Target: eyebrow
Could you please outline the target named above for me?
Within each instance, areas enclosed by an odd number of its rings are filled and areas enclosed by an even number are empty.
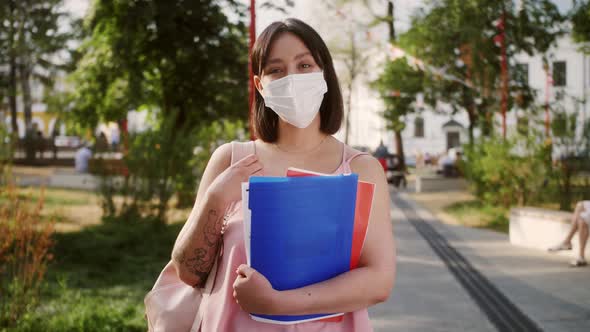
[[[305,56],[310,55],[312,54],[309,52],[303,52],[305,53],[301,53],[295,56],[294,59],[297,60]]]
[[[277,58],[273,58],[268,61],[266,65],[274,64],[277,63],[281,63],[282,61],[281,59]],[[310,52],[305,52],[299,54],[294,57],[294,60],[297,60],[311,54]]]

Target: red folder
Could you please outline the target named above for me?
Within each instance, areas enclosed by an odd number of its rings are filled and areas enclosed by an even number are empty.
[[[373,200],[375,184],[358,180],[356,204],[355,209],[354,229],[351,252],[350,270],[356,268],[358,265],[365,239],[368,227]],[[287,171],[287,177],[316,176],[330,176],[330,175],[294,168],[289,168]],[[338,322],[342,321],[342,316],[337,316],[339,317],[328,318],[320,320],[322,322]]]

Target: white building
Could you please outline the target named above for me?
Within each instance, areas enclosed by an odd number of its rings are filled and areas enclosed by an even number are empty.
[[[511,59],[511,64],[520,64],[521,70],[527,71],[529,84],[537,93],[536,105],[544,105],[547,96],[550,103],[554,103],[557,91],[564,91],[568,96],[561,105],[569,112],[576,112],[579,125],[590,117],[588,101],[575,105],[574,99],[585,100],[588,94],[590,83],[590,64],[589,57],[578,51],[578,46],[567,36],[560,39],[547,55],[550,63],[549,71],[555,83],[546,90],[547,75],[543,66],[542,55],[529,56],[523,53]],[[366,36],[366,29],[360,29],[356,37],[363,51],[369,58],[366,69],[354,83],[349,144],[355,146],[365,146],[375,150],[381,139],[391,152],[395,151],[394,134],[387,127],[381,115],[384,109],[380,96],[371,88],[369,83],[377,78],[386,60],[388,30],[385,24],[373,25],[369,30],[372,38]],[[420,102],[419,97],[416,104],[417,112],[408,116],[406,120],[406,127],[402,133],[404,148],[407,155],[426,153],[433,155],[443,154],[450,148],[468,142],[468,116],[463,110],[453,115],[448,105],[437,106],[436,112]],[[335,54],[334,50],[342,47],[349,37],[350,20],[345,16],[352,14],[357,21],[371,20],[371,15],[362,3],[351,3],[338,8],[327,8],[322,2],[312,1],[301,1],[307,9],[302,11],[297,5],[292,16],[299,17],[314,27],[330,46],[346,102],[346,70],[342,60]],[[400,1],[404,13],[396,12],[396,22],[406,22],[402,28],[396,24],[397,31],[403,31],[409,23],[407,19],[413,10],[421,6],[421,1]],[[507,134],[514,132],[520,110],[512,110],[507,113]],[[386,9],[382,2],[371,2],[373,11],[382,12]],[[498,113],[495,118],[495,130],[501,130],[501,117]],[[568,6],[558,1],[557,5],[563,10],[567,10]],[[344,141],[344,129],[335,135]],[[479,137],[479,129],[475,127],[474,136]],[[542,123],[545,114],[539,114]],[[582,126],[578,125],[578,136]]]
[[[579,138],[582,133],[583,125],[589,118],[590,107],[588,99],[590,90],[590,57],[579,51],[579,46],[574,43],[569,36],[560,38],[555,46],[548,51],[549,64],[548,73],[554,85],[547,85],[548,78],[547,73],[543,65],[543,58],[541,54],[530,56],[526,54],[520,54],[510,60],[526,73],[530,87],[536,91],[536,104],[542,107],[548,99],[549,104],[554,104],[557,95],[561,92],[567,96],[559,102],[568,114],[577,114],[577,134]],[[433,154],[439,154],[444,152],[449,148],[468,142],[468,119],[465,111],[452,115],[448,112],[434,112],[430,109],[426,109],[409,116],[406,122],[407,126],[402,135],[405,151],[409,155],[421,152]],[[513,134],[516,130],[517,123],[521,110],[513,109],[508,112],[506,117],[507,135]],[[529,119],[529,126],[535,126],[535,122],[542,123],[546,117],[544,111],[538,115],[538,119]],[[501,130],[501,114],[495,114],[496,130]],[[474,132],[476,138],[480,134],[477,128]],[[537,126],[538,129],[543,129],[543,125]]]

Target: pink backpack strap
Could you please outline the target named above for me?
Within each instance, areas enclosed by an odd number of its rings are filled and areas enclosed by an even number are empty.
[[[352,173],[352,171],[350,167],[350,163],[357,157],[363,155],[370,155],[369,153],[358,151],[348,146],[345,146],[344,157],[344,165],[343,169],[344,173]]]
[[[231,143],[232,147],[231,166],[237,162],[250,154],[254,154],[256,153],[255,149],[255,145],[254,141],[240,142],[236,141],[232,141]]]

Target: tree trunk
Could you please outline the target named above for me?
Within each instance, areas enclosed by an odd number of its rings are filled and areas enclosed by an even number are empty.
[[[400,164],[400,169],[404,171],[406,170],[405,157],[403,146],[403,142],[401,132],[400,130],[394,130],[395,135],[396,147],[396,152],[399,158]]]
[[[349,34],[351,51],[350,54],[350,62],[348,68],[350,75],[348,85],[347,111],[345,129],[345,144],[348,144],[349,140],[350,121],[353,91],[354,82],[358,73],[357,62],[359,55],[357,52],[356,46],[355,35],[354,36],[355,31],[351,26]]]
[[[9,48],[10,46],[9,55],[10,60],[9,95],[9,104],[11,115],[11,123],[13,135],[18,138],[17,108],[16,98],[17,90],[16,63],[15,44],[15,40],[14,17],[15,7],[14,0],[10,0],[9,15],[10,30],[9,35]]]
[[[32,121],[32,105],[30,83],[30,78],[31,74],[27,64],[22,62],[19,66],[19,76],[21,85],[23,105],[23,109],[26,132],[25,133],[25,145],[26,159],[31,162],[35,159],[36,146],[37,138],[36,134],[33,130]],[[21,61],[27,62],[21,58]]]
[[[393,0],[389,0],[391,1],[388,1],[388,13],[387,11],[390,20],[389,29],[390,40],[393,42],[395,40],[396,36],[395,28],[394,23],[394,5]]]
[[[469,142],[469,146],[472,147],[474,143],[474,129],[476,125],[477,119],[476,112],[475,114],[475,109],[473,105],[469,107],[468,112],[468,118],[469,122],[468,127]]]
[[[18,138],[17,107],[16,97],[17,91],[16,65],[15,53],[11,50],[10,55],[10,61],[9,94],[9,104],[11,116],[11,123],[12,131]]]
[[[403,141],[402,136],[400,130],[394,130],[395,138],[396,153],[399,159],[400,165],[400,169],[404,171],[406,170],[405,156],[403,146]],[[396,39],[396,35],[394,23],[394,5],[393,0],[389,0],[388,3],[388,16],[390,20],[389,24],[390,42],[393,43]]]
[[[348,85],[348,91],[347,106],[347,110],[345,128],[345,144],[349,145],[348,144],[349,140],[350,118],[351,112],[352,92],[352,80]]]

